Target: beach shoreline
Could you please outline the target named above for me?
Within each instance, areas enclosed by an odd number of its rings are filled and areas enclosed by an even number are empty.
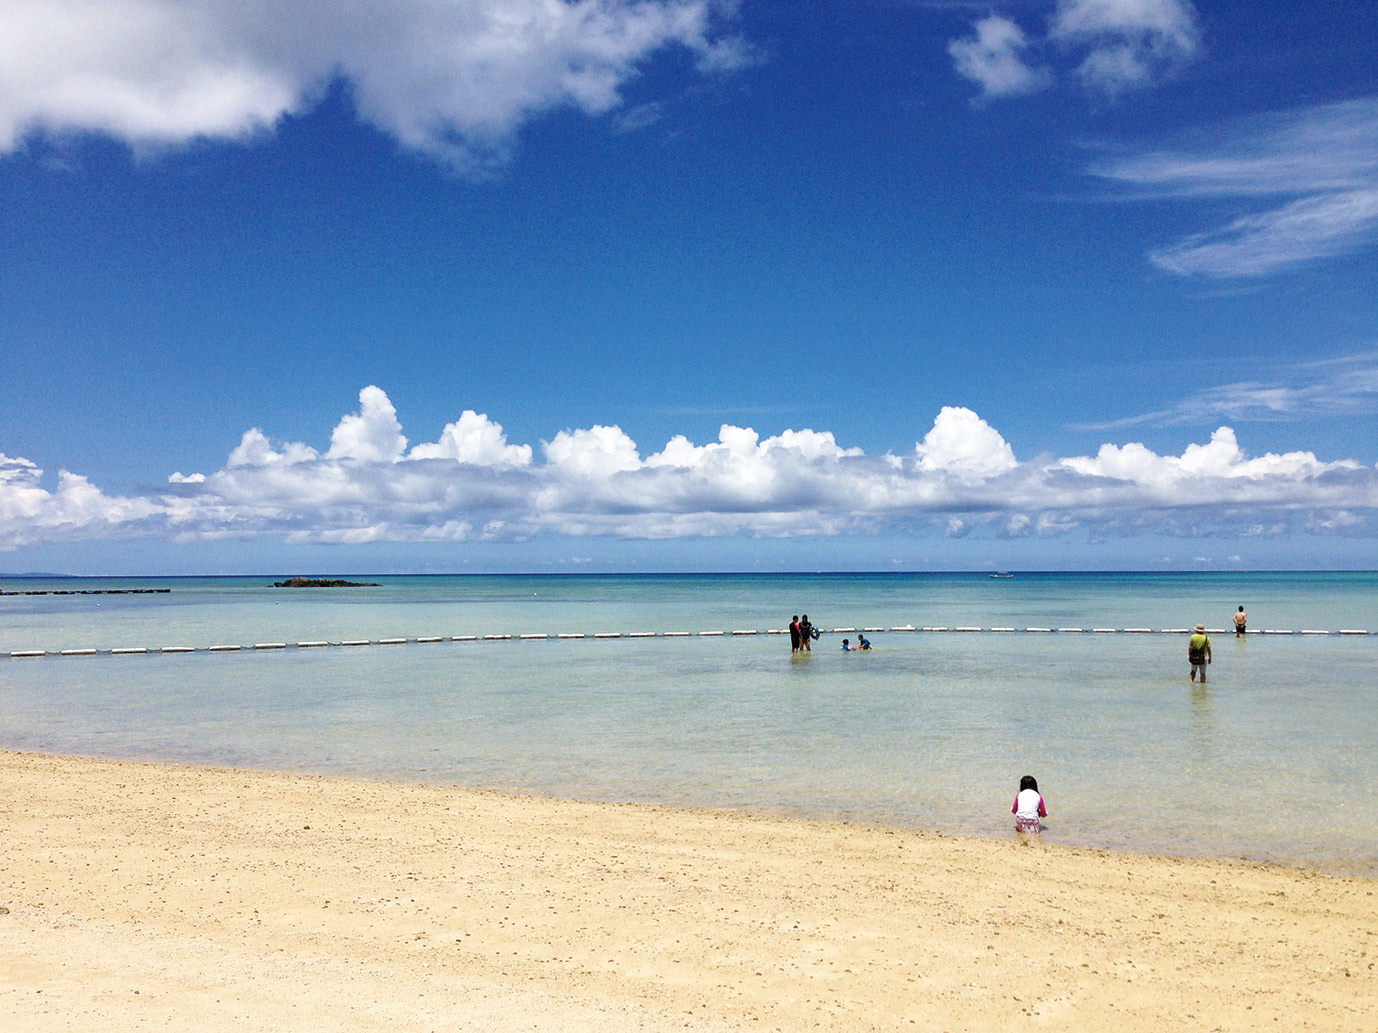
[[[839,1029],[989,1030],[1029,1026],[1073,1030],[1356,1030],[1378,1022],[1378,881],[1247,862],[1149,856],[1011,840],[969,839],[909,829],[636,804],[587,803],[467,789],[0,751],[6,825],[0,946],[8,960],[0,985],[11,1029],[128,1031],[157,1023],[206,1030],[618,1030]]]

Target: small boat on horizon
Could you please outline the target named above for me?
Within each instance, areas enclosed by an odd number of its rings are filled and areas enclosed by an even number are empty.
[[[998,571],[989,575],[990,579],[1001,579],[1014,577],[1013,573],[1006,571]]]

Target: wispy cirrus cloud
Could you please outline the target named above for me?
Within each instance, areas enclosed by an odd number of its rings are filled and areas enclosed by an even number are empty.
[[[1048,87],[1074,62],[1073,72],[1088,90],[1111,97],[1127,90],[1151,86],[1195,57],[1202,43],[1195,9],[1189,0],[1059,0],[1047,20],[1046,36],[1030,36],[1015,20],[994,13],[973,24],[975,35],[951,41],[947,47],[958,73],[980,86],[985,100],[1034,92]]]
[[[1076,425],[1073,429],[1088,431],[1105,431],[1137,426],[1198,425],[1218,420],[1264,422],[1316,417],[1354,416],[1378,414],[1378,353],[1369,353],[1315,363],[1299,364],[1279,372],[1288,379],[1288,383],[1269,383],[1257,380],[1218,385],[1187,396],[1170,407],[1110,421]]]
[[[1149,252],[1150,262],[1173,274],[1233,278],[1258,276],[1317,260],[1352,253],[1378,244],[1378,96],[1310,107],[1244,120],[1213,130],[1209,142],[1168,150],[1154,150],[1095,164],[1089,173],[1124,189],[1127,200],[1217,199],[1247,203],[1254,199],[1277,198],[1271,206],[1240,213],[1219,226]]]
[[[139,146],[178,145],[198,137],[235,139],[272,126],[281,116],[311,108],[334,79],[349,81],[361,119],[395,137],[404,146],[471,173],[507,160],[519,125],[547,110],[568,106],[596,116],[619,107],[622,89],[653,54],[670,46],[687,49],[705,74],[738,68],[752,58],[746,42],[722,28],[735,16],[735,0],[386,0],[277,0],[273,3],[239,0],[100,0],[9,0],[0,9],[0,153],[20,147],[28,134],[105,133]]]
[[[897,532],[917,535],[1015,537],[1146,532],[1244,534],[1247,528],[1278,527],[1305,534],[1378,535],[1378,470],[1352,460],[1323,460],[1307,451],[1249,456],[1227,425],[1177,456],[1156,454],[1141,443],[1104,444],[1095,455],[1020,461],[1008,441],[976,412],[944,406],[911,451],[873,455],[838,443],[831,432],[800,428],[763,438],[751,428],[723,424],[717,441],[698,445],[679,435],[647,456],[614,424],[562,430],[535,449],[508,441],[499,423],[468,409],[434,441],[410,445],[387,394],[373,385],[361,392],[359,411],[341,417],[324,452],[306,442],[276,442],[257,427],[246,431],[222,468],[209,474],[170,474],[165,490],[132,497],[107,495],[82,476],[62,470],[50,489],[32,461],[0,456],[0,549],[92,539],[159,538],[183,542],[270,537],[294,543],[525,541],[536,538],[688,539],[744,534],[764,538]]]

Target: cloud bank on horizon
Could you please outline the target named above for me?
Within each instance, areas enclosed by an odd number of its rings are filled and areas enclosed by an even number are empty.
[[[898,532],[922,536],[1058,537],[1079,531],[1095,538],[1148,532],[1245,537],[1296,532],[1371,536],[1378,528],[1378,470],[1351,460],[1323,461],[1309,451],[1248,457],[1228,426],[1176,456],[1158,455],[1139,443],[1104,444],[1094,456],[1018,458],[1000,433],[969,408],[944,407],[911,453],[874,455],[840,445],[829,431],[791,430],[763,439],[754,429],[723,425],[717,442],[699,446],[679,435],[648,456],[616,425],[561,431],[542,444],[543,462],[529,445],[510,444],[499,423],[468,409],[434,441],[409,446],[395,409],[384,390],[371,385],[360,392],[360,410],[340,419],[324,452],[302,442],[274,442],[257,427],[245,432],[222,469],[210,474],[171,474],[166,490],[135,497],[109,496],[82,475],[62,470],[52,491],[42,486],[42,470],[26,459],[0,456],[0,550],[78,540],[156,537],[182,542],[275,537],[293,543],[524,541],[543,536],[676,539],[745,535],[765,538]]]
[[[103,132],[143,147],[183,144],[198,137],[240,139],[314,106],[334,80],[348,80],[360,118],[396,138],[404,146],[471,174],[508,160],[516,130],[536,113],[567,106],[598,116],[620,105],[622,88],[655,52],[676,46],[690,53],[701,72],[738,68],[751,59],[746,43],[720,29],[734,14],[735,0],[439,0],[337,0],[326,5],[309,0],[201,0],[105,0],[98,5],[72,0],[9,0],[0,41],[0,153],[18,148],[29,133]]]

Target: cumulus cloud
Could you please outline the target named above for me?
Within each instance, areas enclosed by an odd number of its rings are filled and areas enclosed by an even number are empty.
[[[1201,41],[1194,8],[1187,0],[1060,0],[1050,27],[1050,38],[1073,47],[1085,47],[1087,52],[1076,72],[1087,85],[1112,94],[1126,88],[1148,85],[1195,55]]]
[[[1012,449],[999,433],[970,409],[958,407],[944,407],[938,415],[932,428],[916,448],[919,469],[930,472],[941,471],[977,480],[996,476],[1012,469],[1017,465]]]
[[[562,430],[542,446],[544,461],[535,462],[530,446],[509,444],[500,424],[469,409],[435,441],[407,449],[397,412],[384,391],[372,385],[360,393],[359,411],[342,416],[324,453],[302,442],[275,442],[257,428],[248,430],[217,472],[171,475],[163,493],[134,497],[107,495],[83,476],[61,470],[50,488],[34,462],[0,455],[0,549],[83,539],[155,537],[184,541],[273,537],[290,542],[338,543],[526,540],[539,536],[665,539],[744,534],[775,537],[891,532],[919,535],[1018,537],[1065,535],[1079,529],[1094,537],[1155,529],[1178,534],[1373,534],[1378,506],[1378,470],[1351,460],[1326,461],[1307,451],[1250,455],[1227,425],[1177,455],[1159,455],[1141,443],[1106,443],[1093,455],[1020,461],[1002,435],[973,410],[943,407],[910,453],[875,455],[839,444],[830,432],[794,428],[763,438],[752,428],[724,424],[715,442],[698,445],[680,434],[646,457],[619,426]]]
[[[1029,63],[1030,56],[1046,52],[1050,61],[1076,61],[1075,74],[1089,91],[1113,96],[1129,89],[1151,86],[1193,58],[1200,49],[1201,39],[1196,12],[1189,0],[1058,0],[1044,38],[1030,38],[1022,27],[1009,18],[993,14],[973,24],[975,36],[951,41],[947,47],[958,73],[980,85],[985,99],[1029,93],[1051,86],[1055,73],[1050,65]]]
[[[1008,18],[992,15],[974,24],[975,36],[951,41],[947,49],[955,64],[958,73],[980,85],[985,99],[1029,93],[1045,88],[1051,84],[1051,75],[1046,69],[1032,67],[1025,63],[1024,55],[1030,44],[1022,29]]]
[[[288,442],[279,449],[275,449],[265,434],[259,428],[252,428],[244,432],[239,445],[229,454],[227,467],[262,466],[279,463],[289,465],[307,462],[319,458],[316,450],[302,443]],[[197,474],[192,476],[204,479],[204,475]]]
[[[1363,471],[1361,465],[1350,460],[1324,464],[1312,452],[1295,452],[1246,458],[1231,427],[1220,427],[1206,445],[1190,444],[1180,456],[1159,456],[1139,443],[1103,445],[1095,457],[1077,457],[1061,460],[1061,465],[1079,474],[1110,484],[1132,485],[1137,495],[1169,506],[1189,493],[1192,485],[1209,483],[1213,493],[1209,500],[1217,505],[1234,501],[1257,503],[1271,495],[1275,501],[1283,501],[1297,483],[1309,483],[1319,491],[1325,476]]]
[[[0,14],[0,151],[13,150],[29,132],[103,132],[140,145],[180,144],[198,137],[235,138],[272,126],[283,115],[309,109],[337,77],[349,81],[360,117],[409,147],[470,171],[507,157],[515,130],[533,115],[562,106],[598,115],[618,107],[624,86],[653,54],[669,46],[687,50],[704,73],[732,70],[751,60],[748,46],[721,28],[735,14],[732,0],[336,0],[325,4],[307,0],[8,0]]]
[[[406,447],[406,438],[402,435],[395,409],[386,394],[375,386],[368,386],[360,393],[360,413],[344,416],[332,433],[331,446],[326,455],[326,459],[351,459],[369,462],[393,462],[400,459]]]
[[[105,495],[86,478],[64,470],[59,473],[55,490],[46,490],[40,483],[43,471],[29,460],[0,454],[0,548],[9,549],[52,541],[160,532],[171,509],[157,499],[129,498]]]
[[[605,479],[618,472],[636,470],[640,465],[640,458],[635,443],[617,426],[595,426],[588,429],[561,432],[550,442],[545,445],[545,453],[549,464],[559,471],[584,478]]]
[[[525,466],[531,463],[533,449],[528,445],[509,445],[501,426],[484,415],[465,409],[459,420],[446,425],[438,442],[431,444],[419,444],[412,449],[410,454],[413,459],[452,459],[464,463],[486,466]]]
[[[1151,262],[1170,273],[1224,278],[1260,276],[1308,262],[1339,256],[1372,247],[1378,240],[1378,96],[1334,104],[1314,106],[1244,120],[1214,129],[1203,142],[1175,149],[1152,150],[1093,165],[1090,173],[1124,189],[1129,200],[1236,199],[1255,208],[1148,254]],[[1270,206],[1257,207],[1261,198],[1274,198]]]

